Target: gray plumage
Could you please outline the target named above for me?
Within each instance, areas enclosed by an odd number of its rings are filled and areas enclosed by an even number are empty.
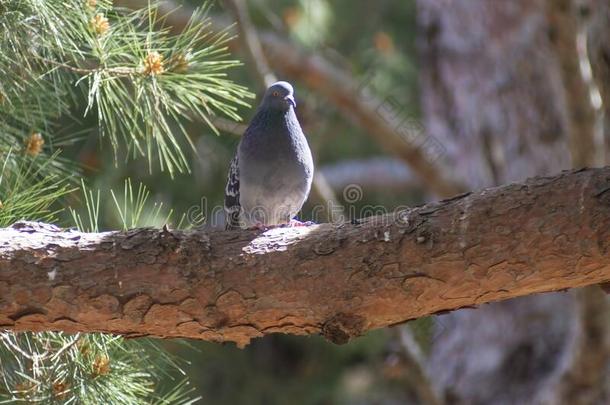
[[[227,214],[227,229],[261,226],[272,226],[289,223],[299,211],[307,198],[311,187],[314,168],[311,152],[295,113],[295,103],[292,86],[288,82],[279,81],[268,88],[256,113],[244,134],[230,165],[225,195],[225,210]]]

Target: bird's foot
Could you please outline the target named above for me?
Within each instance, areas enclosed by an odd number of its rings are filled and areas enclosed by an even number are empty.
[[[291,221],[287,224],[286,224],[282,226],[289,227],[304,227],[314,225],[314,222],[310,221],[301,222],[301,221],[295,219],[291,219]]]
[[[315,224],[314,222],[310,221],[301,222],[301,221],[295,219],[291,219],[289,223],[274,225],[266,225],[259,223],[247,229],[252,230],[265,231],[277,228],[298,227],[305,227],[310,226]]]
[[[266,231],[266,230],[270,229],[270,227],[260,223],[258,223],[253,226],[249,227],[248,230]]]

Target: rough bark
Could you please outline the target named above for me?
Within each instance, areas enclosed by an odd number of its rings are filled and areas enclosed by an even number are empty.
[[[368,330],[395,324],[436,312],[541,292],[610,281],[610,167],[572,172],[491,189],[351,224],[276,229],[260,234],[254,231],[216,232],[139,229],[126,232],[86,233],[62,230],[50,225],[21,222],[0,231],[0,327],[13,330],[53,330],[114,333],[129,336],[187,337],[215,341],[232,341],[243,347],[252,338],[272,333],[309,334],[319,333],[339,344]]]

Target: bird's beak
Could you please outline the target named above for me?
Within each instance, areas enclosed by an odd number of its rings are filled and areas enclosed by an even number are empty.
[[[289,95],[285,97],[285,101],[286,99],[295,109],[296,107],[296,102],[293,96],[291,95]]]

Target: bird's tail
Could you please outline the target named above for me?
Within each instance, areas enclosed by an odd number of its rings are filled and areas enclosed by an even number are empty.
[[[240,213],[239,209],[229,209],[225,211],[226,213],[226,219],[225,230],[237,230],[242,228],[240,221]]]

